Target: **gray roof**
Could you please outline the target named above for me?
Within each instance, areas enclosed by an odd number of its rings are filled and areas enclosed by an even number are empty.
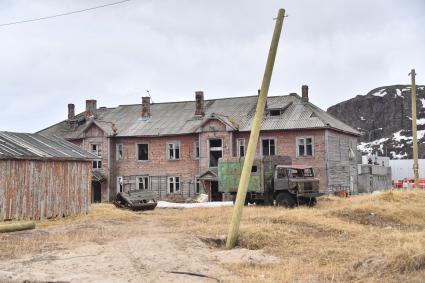
[[[49,137],[38,134],[4,132],[0,132],[0,159],[44,159],[67,160],[91,160],[97,157],[83,150],[79,147],[58,137],[53,136]]]
[[[49,135],[57,135],[69,139],[75,139],[82,138],[84,132],[90,125],[95,124],[110,136],[126,137],[133,136],[154,136],[177,135],[192,133],[196,133],[201,125],[210,119],[219,119],[233,130],[242,131],[250,131],[251,123],[254,116],[258,96],[249,96],[245,97],[239,97],[209,100],[205,100],[205,117],[195,117],[195,101],[162,103],[151,103],[151,117],[147,120],[141,118],[141,104],[131,105],[121,105],[115,108],[101,108],[95,111],[95,119],[84,121],[84,113],[79,114],[74,120],[80,123],[75,127],[70,127],[66,120],[39,132]],[[268,109],[282,109],[282,114],[278,116],[265,115],[261,130],[285,130],[329,128],[353,135],[361,135],[358,131],[345,124],[311,103],[302,102],[298,94],[268,97],[267,102]]]

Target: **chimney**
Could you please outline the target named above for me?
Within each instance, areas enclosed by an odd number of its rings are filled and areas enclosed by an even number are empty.
[[[70,103],[69,105],[68,103],[68,120],[74,119],[75,117],[75,105]]]
[[[196,91],[195,94],[196,105],[195,114],[197,116],[204,116],[205,112],[204,111],[204,95],[203,91]]]
[[[142,97],[142,111],[141,116],[146,119],[150,117],[151,116],[150,109],[150,97],[146,96]]]
[[[309,102],[308,90],[308,86],[306,85],[302,85],[302,102]]]
[[[85,116],[86,118],[90,118],[90,117],[94,116],[94,113],[97,108],[97,101],[92,99],[90,100],[86,100],[86,107]]]

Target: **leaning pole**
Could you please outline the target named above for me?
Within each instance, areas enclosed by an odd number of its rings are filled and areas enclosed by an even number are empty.
[[[419,187],[419,175],[418,154],[417,132],[417,121],[416,100],[416,80],[415,82],[416,74],[415,69],[412,69],[410,74],[408,75],[411,75],[411,85],[412,83],[411,92],[412,116],[412,128],[413,150],[413,158],[414,162],[413,166],[414,180],[415,188],[418,189]]]
[[[234,208],[228,234],[226,245],[226,249],[231,249],[235,246],[238,236],[240,222],[245,201],[250,177],[251,169],[254,159],[259,136],[260,129],[266,103],[269,88],[274,65],[277,49],[282,28],[285,11],[284,9],[279,9],[271,44],[269,51],[261,88],[256,107],[256,112],[251,127],[251,131],[249,141],[239,184]]]

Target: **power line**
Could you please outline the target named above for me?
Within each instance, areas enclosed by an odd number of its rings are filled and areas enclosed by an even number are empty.
[[[130,0],[124,0],[116,2],[115,2],[102,5],[84,9],[54,15],[50,16],[43,17],[19,21],[0,24],[0,27],[25,23],[37,21],[50,19],[52,18],[74,14],[88,11],[103,8],[109,6],[117,5],[122,3],[132,1]]]

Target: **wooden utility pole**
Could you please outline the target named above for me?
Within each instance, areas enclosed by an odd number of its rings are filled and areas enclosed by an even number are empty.
[[[413,160],[414,158],[413,168],[414,176],[415,188],[419,188],[419,175],[418,154],[417,132],[417,123],[416,102],[416,90],[415,75],[416,77],[415,69],[412,69],[410,74],[411,78],[411,93],[412,115],[412,126],[413,148]]]
[[[226,249],[232,249],[235,245],[237,240],[242,212],[245,201],[250,178],[251,171],[256,151],[261,124],[262,121],[272,74],[277,50],[283,22],[285,11],[284,9],[279,9],[276,21],[275,27],[269,52],[264,74],[260,92],[257,103],[256,112],[251,127],[251,131],[249,141],[239,184],[234,208],[228,234],[226,245]]]

